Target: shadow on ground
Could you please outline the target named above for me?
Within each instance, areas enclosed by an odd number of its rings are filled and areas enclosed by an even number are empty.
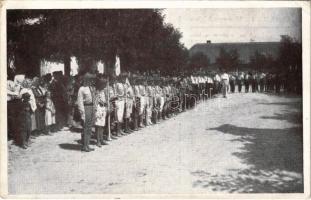
[[[81,145],[77,144],[63,143],[64,144],[59,144],[60,148],[67,150],[70,150],[81,151]]]
[[[263,116],[259,118],[265,119],[282,120],[284,120],[290,123],[297,124],[302,124],[302,113],[300,112],[287,112],[283,113],[276,113],[272,116]]]
[[[259,105],[264,105],[281,106],[286,106],[286,108],[291,109],[296,109],[297,111],[301,111],[302,109],[302,99],[296,97],[295,100],[288,102],[278,102],[264,103],[266,102],[256,103]]]
[[[263,129],[251,128],[239,127],[229,124],[219,126],[208,130],[215,130],[219,131],[223,133],[239,136],[239,138],[232,140],[243,142],[244,146],[241,150],[243,152],[237,152],[233,154],[237,156],[243,160],[247,164],[254,165],[256,168],[266,170],[273,170],[277,169],[296,172],[301,173],[303,169],[302,162],[302,155],[303,151],[302,140],[302,127],[298,127],[286,129]]]
[[[207,130],[216,130],[223,133],[238,136],[234,141],[242,142],[243,146],[239,152],[234,152],[233,154],[242,160],[243,163],[248,165],[249,169],[239,170],[232,170],[227,174],[211,174],[204,171],[195,171],[191,174],[199,178],[199,179],[193,183],[193,187],[210,187],[214,191],[243,192],[257,193],[272,192],[288,193],[291,192],[303,192],[303,154],[302,131],[302,127],[298,127],[286,129],[264,129],[240,127],[228,124],[225,124],[218,127],[209,129]]]

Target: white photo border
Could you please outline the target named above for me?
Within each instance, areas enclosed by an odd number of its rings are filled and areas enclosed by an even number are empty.
[[[191,199],[195,198],[202,199],[286,199],[310,199],[310,104],[310,48],[310,1],[129,1],[95,1],[90,0],[74,1],[58,1],[44,0],[46,1],[34,0],[30,1],[26,0],[9,0],[0,2],[1,11],[0,12],[1,16],[0,31],[1,29],[0,41],[1,47],[0,51],[1,55],[0,60],[1,65],[0,70],[0,128],[1,132],[0,141],[0,194],[1,198],[19,199],[42,198],[62,199],[75,198],[119,198],[136,199],[140,198],[149,199],[161,199],[165,198],[174,199],[178,198],[187,199]],[[6,86],[7,72],[6,25],[6,14],[8,9],[91,9],[119,8],[302,8],[302,38],[303,60],[303,139],[304,193],[298,194],[283,194],[278,193],[270,194],[265,193],[261,194],[222,194],[218,193],[206,194],[117,194],[55,194],[15,195],[8,194],[8,157],[7,134],[7,115]]]

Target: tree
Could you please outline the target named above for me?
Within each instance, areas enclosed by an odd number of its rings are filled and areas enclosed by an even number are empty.
[[[274,59],[272,55],[268,54],[260,53],[260,52],[256,50],[253,55],[250,56],[250,61],[249,65],[254,69],[258,71],[265,71],[272,70],[278,66],[275,59]]]
[[[240,62],[239,57],[239,55],[237,49],[234,49],[227,51],[223,48],[221,48],[219,52],[219,56],[216,58],[216,62],[219,66],[220,67],[226,70],[235,70],[238,66]]]
[[[7,69],[11,68],[10,63],[14,61],[14,73],[23,73],[29,76],[34,76],[39,74],[40,58],[41,60],[42,52],[40,51],[40,47],[43,42],[43,31],[39,25],[41,17],[41,13],[39,10],[35,10],[32,12],[28,10],[7,10],[7,56],[8,64]],[[31,24],[28,20],[32,18],[36,18],[37,22]]]
[[[170,24],[165,24],[161,10],[157,9],[84,9],[82,10],[41,10],[22,12],[11,16],[13,22],[18,23],[19,20],[29,16],[38,18],[39,16],[43,19],[35,26],[28,26],[29,29],[36,32],[36,38],[31,38],[35,35],[31,32],[25,33],[27,36],[27,40],[21,40],[23,34],[19,34],[15,43],[11,44],[12,52],[17,53],[14,49],[14,44],[21,44],[26,43],[26,46],[34,50],[33,55],[29,55],[23,62],[26,62],[35,57],[37,60],[46,59],[65,63],[65,74],[69,76],[70,70],[70,57],[76,55],[81,71],[88,71],[97,61],[102,60],[111,68],[114,64],[115,57],[118,53],[121,59],[122,69],[129,70],[140,70],[144,71],[149,70],[159,69],[170,73],[183,67],[187,61],[187,49],[180,43],[181,33]],[[20,28],[15,29],[10,26],[10,34],[23,32]],[[36,45],[32,45],[33,40],[37,40]],[[22,57],[19,53],[17,57]]]
[[[281,38],[279,52],[279,56],[278,58],[280,63],[282,67],[288,70],[291,67],[289,66],[293,67],[297,66],[300,70],[302,67],[302,47],[301,43],[287,35],[282,35]]]
[[[203,53],[202,52],[198,52],[194,54],[190,57],[189,62],[189,64],[190,68],[194,69],[207,68],[209,66],[210,62],[209,58]]]

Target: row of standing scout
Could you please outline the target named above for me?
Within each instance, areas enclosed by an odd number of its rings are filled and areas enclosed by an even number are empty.
[[[88,73],[83,77],[83,83],[78,92],[77,103],[83,126],[82,139],[82,150],[87,152],[95,150],[89,146],[93,128],[95,128],[95,132],[97,143],[95,144],[99,147],[107,144],[107,142],[145,127],[160,123],[162,120],[166,120],[182,112],[192,108],[199,102],[207,99],[221,92],[222,84],[224,76],[216,74],[214,77],[208,76],[192,76],[181,78],[171,77],[167,78],[151,77],[144,77],[140,76],[132,77],[123,76],[108,80],[108,78],[100,75],[97,77]],[[263,72],[259,77],[257,86],[255,80],[251,74],[241,74],[237,76],[230,74],[230,84],[234,78],[234,87],[231,87],[231,91],[234,92],[236,83],[243,85],[251,82],[252,92],[257,91],[259,84],[261,89],[266,87],[266,81],[262,81],[266,76]],[[248,92],[248,86],[245,91]]]

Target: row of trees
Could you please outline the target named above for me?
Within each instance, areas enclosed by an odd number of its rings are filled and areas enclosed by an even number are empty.
[[[160,9],[97,9],[85,10],[7,10],[7,31],[8,61],[13,61],[17,73],[25,73],[29,75],[36,75],[40,73],[40,61],[44,59],[65,63],[65,74],[70,74],[70,57],[76,55],[81,73],[88,70],[98,61],[103,61],[111,69],[115,61],[115,56],[119,54],[122,65],[122,70],[129,71],[143,71],[158,70],[164,73],[176,74],[180,71],[184,71],[209,67],[210,61],[207,55],[200,53],[189,56],[189,52],[180,41],[182,34],[170,24],[164,23],[164,17]],[[301,44],[288,36],[281,36],[279,54],[278,58],[263,54],[257,51],[250,58],[249,66],[255,70],[297,66],[301,68],[301,57],[302,49]],[[228,70],[234,70],[241,65],[237,49],[230,50],[221,49],[215,63]]]
[[[286,71],[297,66],[297,69],[301,70],[302,62],[302,48],[301,43],[294,39],[286,35],[282,35],[281,37],[278,56],[275,59],[272,55],[263,53],[256,50],[253,55],[250,56],[249,61],[246,65],[247,67],[257,71],[264,70],[264,71],[269,70],[275,71],[279,70]],[[237,49],[228,50],[221,48],[215,64],[220,67],[227,70],[231,71],[235,71],[242,64],[239,59],[239,54]],[[210,60],[207,55],[201,52],[198,52],[190,56],[188,65],[192,68],[197,68],[195,69],[203,68],[207,68],[211,65]]]
[[[182,68],[186,65],[188,52],[184,45],[180,43],[181,33],[170,24],[164,23],[164,17],[161,10],[157,9],[101,9],[93,10],[9,10],[7,14],[8,48],[8,60],[14,60],[14,64],[16,71],[32,75],[38,74],[40,69],[40,60],[45,59],[64,63],[65,67],[65,74],[70,74],[70,56],[77,56],[80,71],[87,71],[98,61],[103,61],[111,68],[115,61],[115,56],[119,54],[122,65],[122,70],[139,70],[143,71],[153,69],[160,70],[166,72],[173,72]]]

